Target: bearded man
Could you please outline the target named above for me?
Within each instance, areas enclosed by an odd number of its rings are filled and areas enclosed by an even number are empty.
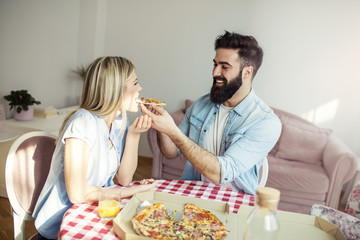
[[[213,84],[210,94],[201,97],[188,108],[181,124],[177,127],[172,118],[162,107],[152,105],[152,111],[141,104],[142,113],[149,115],[152,119],[152,127],[157,130],[158,141],[162,154],[167,158],[171,159],[182,153],[188,159],[181,178],[187,180],[198,180],[207,181],[254,195],[258,186],[259,170],[267,155],[279,138],[281,131],[281,123],[270,107],[257,97],[252,87],[252,81],[262,63],[263,52],[254,37],[225,31],[224,35],[218,36],[215,42],[216,55],[214,59],[213,76]]]

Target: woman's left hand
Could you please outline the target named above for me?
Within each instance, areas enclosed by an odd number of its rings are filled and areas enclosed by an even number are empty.
[[[152,118],[147,115],[143,115],[141,116],[136,118],[132,124],[131,124],[129,128],[129,132],[135,133],[139,134],[143,132],[146,132],[151,126]]]
[[[140,181],[140,183],[141,185],[152,184],[155,182],[157,183],[157,181],[151,178],[152,179],[144,179]]]
[[[141,189],[141,191],[149,191],[155,188],[158,182],[158,180],[150,179],[144,179],[140,181],[140,185],[139,185]]]

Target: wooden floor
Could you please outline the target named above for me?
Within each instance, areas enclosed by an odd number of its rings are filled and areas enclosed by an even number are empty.
[[[14,239],[13,234],[13,221],[11,211],[10,204],[7,198],[0,197],[0,240],[9,240]],[[139,157],[139,162],[138,167],[134,175],[133,180],[135,181],[140,180],[146,178],[151,178],[152,162],[152,158],[143,157]],[[26,239],[30,238],[33,235],[37,233],[35,228],[33,222],[26,222],[25,227]]]

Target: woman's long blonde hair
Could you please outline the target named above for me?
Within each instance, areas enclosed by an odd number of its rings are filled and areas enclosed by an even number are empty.
[[[122,106],[126,81],[135,70],[134,65],[128,59],[121,57],[111,57],[101,57],[92,62],[87,69],[85,75],[80,108],[87,110],[95,114],[95,115],[104,117],[117,110],[117,109],[121,109],[123,126],[125,126],[127,120],[126,116],[126,112]],[[71,116],[76,110],[67,115],[63,123],[59,132],[59,137],[61,137],[63,131],[66,123]]]

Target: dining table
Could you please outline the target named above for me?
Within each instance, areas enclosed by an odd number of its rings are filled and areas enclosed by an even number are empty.
[[[100,219],[98,212],[98,202],[94,202],[92,203],[88,203],[74,204],[64,215],[58,236],[58,239],[84,239],[99,240],[103,239],[110,240],[120,239],[113,230],[113,219]],[[252,195],[237,191],[233,189],[220,186],[212,183],[201,181],[179,180],[159,180],[154,190],[155,191],[167,193],[177,195],[185,196],[203,199],[226,202],[229,206],[229,212],[236,213],[242,204],[246,205],[253,206],[256,198]],[[120,209],[123,209],[131,197],[120,199]],[[139,181],[134,181],[128,187],[141,184]],[[123,187],[118,185],[115,187]]]

